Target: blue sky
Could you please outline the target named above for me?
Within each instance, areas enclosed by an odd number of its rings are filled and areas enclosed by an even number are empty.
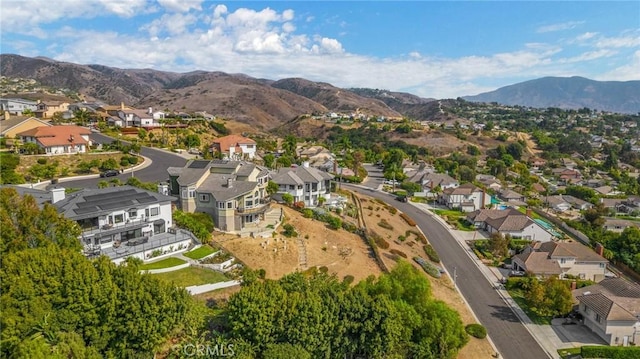
[[[366,87],[410,92],[423,97],[446,98],[476,94],[519,82],[546,76],[582,76],[598,80],[640,80],[640,1],[615,2],[583,1],[510,1],[506,2],[484,1],[412,1],[292,1],[220,2],[195,0],[4,0],[0,4],[0,41],[2,53],[49,57],[58,60],[84,64],[100,64],[124,68],[144,68],[180,72],[199,70],[242,73],[255,77],[275,80],[290,77],[302,77],[310,80],[327,82],[340,87]]]

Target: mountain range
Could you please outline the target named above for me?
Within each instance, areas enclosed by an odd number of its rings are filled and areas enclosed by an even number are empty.
[[[500,88],[494,91],[484,93],[474,96],[462,97],[466,100],[476,102],[496,102],[501,104],[514,106],[516,105],[537,108],[544,108],[553,107],[565,109],[573,109],[585,108],[613,112],[635,114],[640,113],[640,81],[596,81],[581,77],[575,76],[573,77],[545,77]]]
[[[315,82],[300,78],[291,78],[276,80],[254,78],[243,74],[199,71],[180,73],[143,69],[123,69],[99,65],[81,65],[39,57],[33,58],[10,54],[0,54],[0,74],[9,77],[31,78],[46,86],[76,91],[84,96],[87,101],[99,100],[109,104],[124,104],[139,108],[153,108],[189,111],[206,111],[220,117],[242,122],[261,130],[272,129],[306,114],[320,114],[329,112],[350,113],[358,112],[374,116],[439,121],[452,118],[450,114],[443,113],[439,101],[410,94],[377,89],[359,88],[342,89],[324,82]],[[581,78],[546,78],[505,87],[490,93],[467,97],[471,101],[483,101],[537,107],[586,107],[603,110],[634,113],[640,111],[640,81],[617,83],[593,81]]]

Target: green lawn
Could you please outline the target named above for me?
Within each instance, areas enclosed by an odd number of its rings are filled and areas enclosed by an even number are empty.
[[[170,257],[156,262],[144,264],[140,267],[140,270],[149,270],[169,268],[172,267],[186,263],[184,260],[178,258],[172,257]]]
[[[433,212],[440,216],[446,216],[461,217],[465,214],[464,213],[456,210],[448,210],[437,209],[433,210]]]
[[[190,267],[183,269],[166,273],[152,274],[155,277],[165,281],[171,282],[181,287],[183,287],[228,281],[229,279],[223,274],[212,270],[195,267]]]
[[[532,210],[530,214],[530,217],[533,219],[540,219],[546,221],[544,222],[548,222],[548,221],[536,213],[536,212]],[[518,207],[517,210],[522,213],[525,214],[527,214],[527,208],[525,207]]]
[[[184,253],[184,256],[196,260],[200,259],[215,252],[216,252],[216,250],[209,246],[204,245],[194,250]]]
[[[533,323],[541,325],[550,325],[552,317],[542,317],[530,311],[527,304],[521,289],[511,289],[507,291],[510,295],[527,315]]]

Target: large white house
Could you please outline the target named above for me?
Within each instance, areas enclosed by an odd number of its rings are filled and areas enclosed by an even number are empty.
[[[576,289],[572,293],[578,304],[577,309],[583,317],[584,325],[586,326],[603,339],[610,345],[621,346],[626,346],[639,343],[640,339],[640,285],[633,283],[622,278],[607,278],[597,284]]]
[[[37,102],[18,98],[0,98],[0,111],[2,112],[6,111],[11,114],[18,115],[22,115],[24,111],[28,110],[34,113],[37,109]]]
[[[211,153],[220,153],[223,159],[230,160],[238,160],[253,159],[256,153],[257,145],[255,141],[247,137],[236,135],[230,135],[215,139],[212,143],[211,148]]]
[[[127,257],[135,257],[145,260],[156,259],[164,255],[187,250],[196,239],[190,232],[173,228],[171,203],[175,198],[167,195],[129,186],[98,189],[86,189],[66,195],[64,188],[53,189],[51,201],[61,214],[67,218],[76,221],[82,229],[81,240],[84,246],[84,253],[90,257],[101,255],[106,255],[118,264]]]
[[[471,212],[483,208],[491,203],[491,196],[481,189],[470,183],[466,183],[457,187],[445,188],[439,198],[440,203],[445,205],[451,209],[458,209],[464,212]]]
[[[278,184],[279,188],[277,193],[280,195],[287,193],[293,196],[295,202],[304,202],[305,207],[316,207],[319,203],[319,198],[328,196],[330,192],[331,182],[334,176],[328,173],[309,166],[306,161],[303,165],[293,168],[280,168],[277,173],[272,176],[272,181]]]

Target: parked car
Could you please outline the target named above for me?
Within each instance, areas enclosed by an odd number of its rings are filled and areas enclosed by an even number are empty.
[[[513,277],[521,277],[525,276],[525,272],[523,271],[519,271],[513,270],[511,271],[510,271],[509,275]]]
[[[100,173],[100,177],[109,177],[116,176],[120,173],[116,170],[107,170]]]
[[[407,196],[403,195],[398,195],[397,197],[396,195],[396,200],[402,202],[408,202],[408,200]]]

